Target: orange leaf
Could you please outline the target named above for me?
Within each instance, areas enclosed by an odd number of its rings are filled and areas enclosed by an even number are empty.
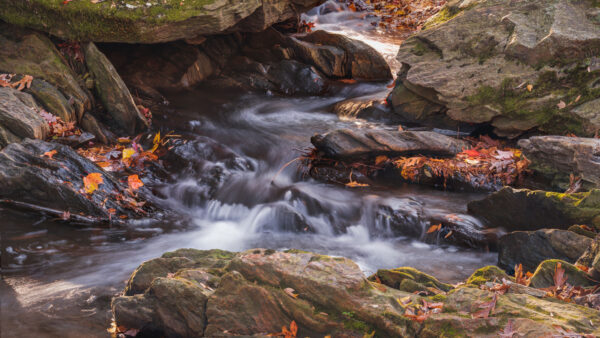
[[[464,150],[463,153],[471,157],[480,157],[481,155],[482,154],[478,151],[474,149],[470,149],[468,150]]]
[[[389,158],[388,157],[384,155],[380,155],[375,158],[375,164],[378,165],[389,160]]]
[[[53,150],[46,152],[42,155],[51,159],[53,158],[53,157],[57,152],[56,150]]]
[[[90,174],[83,178],[84,188],[86,193],[91,194],[96,190],[98,189],[98,185],[103,183],[103,179],[102,174],[98,173],[90,173]]]
[[[357,82],[357,80],[353,79],[342,79],[338,81],[346,84],[353,84]]]
[[[426,233],[432,233],[440,230],[442,226],[441,222],[440,224],[430,226],[430,227],[427,231]]]
[[[144,184],[139,178],[137,174],[133,175],[130,175],[128,178],[128,185],[131,190],[134,191],[138,190],[140,187],[144,186]]]

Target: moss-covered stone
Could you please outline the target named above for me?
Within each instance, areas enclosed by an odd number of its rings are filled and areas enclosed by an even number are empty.
[[[63,5],[63,0],[34,0],[28,1],[8,0],[0,2],[0,19],[13,24],[45,31],[68,40],[84,41],[141,43],[156,43],[196,37],[200,35],[211,35],[221,33],[258,11],[262,13],[248,22],[246,29],[266,28],[272,24],[294,16],[293,4],[287,0],[265,2],[258,0],[227,0],[223,1],[209,0],[164,0],[160,1],[130,0],[111,2],[73,1]],[[305,1],[306,6],[314,5],[317,1]]]
[[[467,279],[466,283],[475,285],[479,286],[484,284],[487,282],[502,282],[502,279],[510,280],[514,279],[507,275],[505,271],[496,266],[487,266],[477,270]]]
[[[567,283],[572,285],[585,287],[597,285],[597,283],[591,280],[584,271],[580,270],[572,264],[559,260],[546,260],[539,265],[530,280],[530,286],[536,288],[547,288],[555,285],[554,281],[555,271],[558,263],[561,263],[561,268],[565,270],[565,275],[567,278]]]
[[[505,188],[481,200],[471,202],[467,205],[469,212],[486,220],[489,226],[496,227],[502,227],[508,230],[537,230],[543,228],[556,228],[567,229],[574,224],[584,224],[600,229],[600,190],[596,189],[586,192],[568,194],[536,190]]]
[[[405,288],[413,288],[416,290],[423,287],[431,287],[446,292],[452,289],[452,285],[441,282],[434,277],[424,273],[416,269],[409,267],[400,267],[402,268],[388,269],[380,269],[373,275],[369,277],[369,280],[374,281],[378,278],[384,285],[401,290],[403,283]],[[405,280],[410,280],[416,283],[409,282],[405,282]]]

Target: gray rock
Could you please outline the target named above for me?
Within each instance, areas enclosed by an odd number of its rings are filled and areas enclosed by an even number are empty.
[[[69,103],[67,98],[55,87],[44,80],[34,79],[32,82],[31,87],[26,91],[29,93],[41,104],[46,111],[61,118],[64,122],[70,122],[78,120],[78,118],[75,113],[75,109]]]
[[[589,108],[600,95],[593,85],[598,77],[598,69],[588,69],[589,59],[600,47],[600,22],[590,14],[594,9],[591,2],[573,2],[565,0],[530,0],[515,2],[490,0],[477,2],[467,1],[452,1],[435,17],[431,19],[425,30],[420,31],[401,45],[397,58],[403,65],[398,77],[397,86],[391,97],[395,112],[408,120],[447,127],[450,119],[460,122],[494,126],[497,135],[516,137],[531,129],[560,134],[571,132],[583,135],[593,135],[599,127],[596,108]],[[562,101],[571,107],[561,109],[557,105]],[[406,95],[406,90],[412,92],[415,96]],[[526,88],[532,84],[531,91]]]
[[[522,150],[524,155],[531,161],[531,168],[539,172],[550,179],[557,181],[566,181],[568,184],[568,175],[573,174],[581,177],[583,181],[590,183],[593,186],[600,187],[600,139],[589,138],[554,136],[536,136],[528,139],[520,140],[518,144]]]
[[[70,147],[60,144],[28,139],[20,143],[12,143],[0,151],[0,199],[7,199],[34,204],[38,206],[71,212],[73,214],[82,214],[96,218],[100,221],[107,221],[110,217],[108,209],[114,208],[118,216],[122,214],[132,218],[136,215],[126,204],[120,203],[116,196],[118,194],[126,194],[124,186],[118,179],[107,173],[90,161],[82,157]],[[87,194],[82,190],[84,185],[82,178],[93,172],[100,173],[104,181],[93,194]],[[148,201],[144,206],[144,210],[150,210],[149,191],[143,187],[138,190],[138,194]],[[51,159],[43,154],[56,149],[55,153]]]
[[[24,98],[26,102],[31,103],[32,99],[29,94],[21,93],[14,89],[8,87],[0,88],[0,127],[6,129],[3,138],[7,144],[9,140],[14,140],[13,135],[19,138],[24,138],[45,139],[49,134],[49,125],[33,108],[25,104],[20,98]]]
[[[498,258],[498,266],[510,271],[518,264],[523,264],[524,271],[532,271],[543,261],[549,259],[558,259],[573,263],[581,256],[592,241],[589,237],[582,236],[570,231],[554,229],[543,229],[535,231],[518,231],[512,232],[501,237],[499,241]]]
[[[95,79],[95,89],[98,96],[108,112],[113,118],[118,125],[130,134],[146,129],[150,124],[143,115],[139,111],[127,87],[113,66],[103,53],[101,53],[93,43],[89,42],[83,47],[87,67]]]
[[[60,110],[72,107],[77,117],[81,116],[83,112],[92,108],[92,95],[80,86],[76,74],[65,63],[63,58],[50,39],[39,33],[7,24],[0,21],[0,45],[4,47],[0,49],[0,72],[30,75],[37,79],[44,80],[59,90],[69,102],[66,106],[62,100],[54,98],[53,102],[57,100],[62,102],[59,110],[54,113],[60,116]],[[6,4],[2,3],[0,7]]]
[[[466,142],[433,132],[425,131],[391,131],[376,129],[372,130],[368,129],[360,130],[340,129],[321,135],[315,135],[310,139],[314,146],[327,157],[337,159],[372,158],[380,155],[395,156],[414,154],[445,156],[452,156],[469,147]]]

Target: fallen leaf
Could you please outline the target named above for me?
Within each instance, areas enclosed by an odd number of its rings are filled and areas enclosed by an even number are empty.
[[[375,158],[375,165],[378,165],[389,160],[389,158],[388,157],[384,155],[380,155]]]
[[[531,92],[533,89],[533,85],[529,84],[530,85],[526,85],[528,86],[526,87],[529,92]]]
[[[60,218],[65,221],[70,219],[71,215],[69,211],[65,211],[61,214]]]
[[[449,231],[444,237],[446,239],[450,237],[453,233],[453,231]]]
[[[144,186],[144,183],[140,180],[138,175],[136,174],[128,176],[128,185],[131,190],[134,191],[138,190],[140,187]]]
[[[295,290],[291,288],[285,288],[284,291],[287,295],[293,298],[297,298],[298,296],[298,294],[294,294]]]
[[[359,187],[366,187],[370,185],[368,184],[360,183],[355,181],[351,181],[351,182],[344,184],[347,186],[352,188]]]
[[[136,151],[132,148],[125,148],[127,149],[123,149],[122,154],[122,159],[127,159],[132,158],[130,157],[136,153]]]
[[[555,284],[554,286],[555,290],[557,290],[561,288],[566,283],[567,279],[565,275],[565,271],[562,267],[560,262],[559,261],[556,265],[553,279]]]
[[[102,174],[98,173],[90,173],[90,174],[83,178],[84,188],[86,193],[91,194],[96,190],[98,189],[98,185],[103,183],[103,179]]]
[[[355,79],[342,79],[340,80],[339,81],[339,82],[347,84],[353,84],[357,82]]]
[[[479,310],[472,314],[472,318],[488,318],[490,314],[494,309],[496,305],[497,299],[497,295],[495,292],[492,298],[493,299],[488,302],[483,303],[479,305],[480,310]]]
[[[432,233],[440,230],[442,226],[441,222],[440,224],[430,226],[426,233]]]
[[[503,330],[500,331],[499,336],[502,338],[513,338],[514,335],[519,333],[516,332],[518,331],[515,331],[513,326],[514,322],[512,319],[509,319]]]
[[[42,155],[46,157],[47,157],[51,159],[53,159],[53,157],[57,152],[56,150],[53,150],[46,152]]]
[[[561,100],[557,105],[558,108],[561,109],[565,108],[566,107],[566,103],[565,102]]]

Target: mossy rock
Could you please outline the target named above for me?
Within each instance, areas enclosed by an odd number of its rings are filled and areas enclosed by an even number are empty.
[[[484,284],[487,282],[502,282],[502,279],[513,280],[513,278],[507,275],[505,271],[496,266],[487,266],[477,270],[467,279],[466,283],[475,285],[479,286]]]
[[[555,285],[554,280],[555,270],[559,262],[561,264],[561,268],[565,270],[565,276],[567,276],[567,283],[576,286],[588,287],[598,285],[588,277],[586,273],[569,263],[559,260],[546,260],[539,265],[530,280],[530,287],[539,288],[547,288]]]
[[[424,273],[416,269],[409,267],[399,267],[401,268],[389,269],[380,269],[373,275],[369,277],[369,280],[374,281],[379,278],[383,284],[396,289],[403,290],[402,287],[409,288],[414,288],[414,290],[420,290],[419,288],[423,288],[431,287],[446,292],[452,289],[452,285],[441,282],[434,277]],[[405,282],[405,280],[410,280],[414,282]]]
[[[567,229],[574,224],[584,224],[600,229],[600,190],[596,189],[586,192],[568,194],[536,190],[505,188],[478,201],[473,201],[468,204],[468,209],[470,213],[487,221],[488,225],[492,227],[502,227],[509,231],[526,230],[537,230],[543,228],[554,228]]]
[[[149,1],[143,0],[102,1],[97,3],[90,1],[74,1],[64,4],[62,0],[8,0],[0,2],[0,19],[15,25],[24,26],[48,32],[66,40],[106,42],[147,43],[165,42],[196,37],[200,35],[212,35],[221,33],[236,26],[239,22],[257,12],[258,16],[247,22],[250,30],[264,28],[294,16],[294,4],[287,0],[265,2],[258,0],[188,0],[184,1],[176,0]],[[315,1],[304,1],[305,5],[314,5]]]

